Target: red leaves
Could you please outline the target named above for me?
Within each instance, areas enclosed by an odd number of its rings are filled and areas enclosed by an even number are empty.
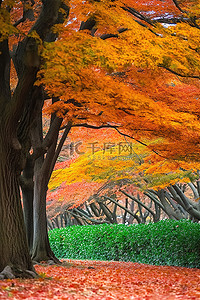
[[[42,278],[33,280],[6,280],[0,282],[0,298],[3,299],[76,299],[92,299],[90,300],[101,299],[107,300],[114,299],[195,299],[199,299],[200,295],[200,290],[199,286],[200,280],[200,269],[190,269],[177,267],[159,266],[153,266],[135,263],[123,262],[80,261],[70,261],[70,265],[65,263],[65,266],[36,266],[37,272],[42,275]]]

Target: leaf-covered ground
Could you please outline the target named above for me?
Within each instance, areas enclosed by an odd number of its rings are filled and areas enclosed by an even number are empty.
[[[0,299],[67,299],[71,300],[76,299],[80,300],[83,299],[100,299],[104,300],[119,299],[153,299],[165,299],[169,300],[174,299],[200,299],[200,269],[193,269],[177,267],[159,266],[153,266],[136,263],[122,262],[81,261],[67,260],[60,266],[35,265],[35,267],[41,278],[32,280],[28,279],[24,280],[20,279],[8,280],[0,281]]]

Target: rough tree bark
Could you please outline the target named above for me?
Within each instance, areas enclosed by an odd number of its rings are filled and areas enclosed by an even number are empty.
[[[0,154],[1,158],[0,163],[0,244],[0,278],[27,277],[34,277],[35,274],[29,254],[28,246],[23,218],[19,188],[19,176],[23,166],[23,153],[21,144],[17,136],[17,130],[25,103],[30,89],[35,79],[36,71],[36,67],[25,67],[23,75],[20,79],[13,96],[11,95],[9,83],[10,69],[10,57],[9,53],[8,40],[5,40],[0,43]],[[28,38],[25,43],[26,46],[30,43]]]
[[[60,127],[63,120],[54,116],[54,120],[51,122],[49,130],[45,138],[43,140],[42,119],[42,108],[44,101],[44,95],[41,93],[37,93],[37,101],[39,105],[37,108],[37,116],[33,125],[31,128],[31,143],[34,150],[32,155],[30,156],[31,164],[27,161],[23,174],[23,182],[27,184],[22,185],[25,221],[27,220],[26,225],[26,229],[28,236],[29,246],[32,259],[37,262],[44,261],[52,261],[58,264],[59,260],[55,256],[50,247],[47,229],[46,206],[46,195],[48,188],[48,184],[52,171],[67,135],[65,130],[64,136],[65,137],[60,145],[56,148]],[[56,24],[62,23],[69,14],[69,7],[59,0],[53,1],[43,3],[44,5],[43,11],[46,17],[42,19],[49,18],[50,23],[54,22]],[[45,32],[39,22],[36,22],[35,26],[32,28],[37,30],[41,38],[47,42],[52,42],[56,40],[57,35],[48,30]],[[58,7],[60,4],[65,14],[58,12]]]
[[[1,121],[0,126],[1,130],[0,135],[0,153],[1,157],[0,164],[0,236],[0,272],[1,270],[0,278],[27,277],[34,276],[34,271],[30,257],[28,247],[23,219],[23,215],[19,190],[19,182],[18,166],[16,166],[16,162],[20,159],[19,151],[11,148],[9,144],[10,140],[8,135],[9,129],[4,127]]]
[[[27,118],[23,119],[25,109],[28,109],[28,105],[36,78],[40,63],[38,51],[38,46],[34,38],[27,36],[23,41],[19,42],[17,49],[13,55],[13,59],[18,77],[18,83],[12,96],[10,88],[10,58],[8,42],[6,38],[0,42],[0,157],[1,155],[0,164],[0,279],[18,277],[34,277],[36,274],[34,270],[29,252],[20,197],[19,186],[19,177],[25,165],[25,159],[28,154],[29,147],[27,147],[26,138],[28,134],[30,123]],[[35,30],[43,42],[58,18],[58,12],[61,5],[61,0],[50,0],[48,1],[42,1],[43,6],[40,14],[31,31]],[[31,109],[29,106],[29,113]]]

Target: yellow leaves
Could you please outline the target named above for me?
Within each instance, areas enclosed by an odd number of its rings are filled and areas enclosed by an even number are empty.
[[[117,142],[113,141],[109,143],[101,142],[88,143],[86,148],[87,152],[76,159],[76,161],[71,164],[69,168],[61,170],[61,169],[54,171],[49,185],[50,190],[60,183],[64,181],[69,184],[76,182],[88,181],[103,182],[111,179],[116,180],[123,178],[132,178],[131,172],[136,168],[139,163],[139,155],[138,153],[142,151],[141,147],[136,144],[129,144],[126,142],[119,140]],[[104,148],[100,151],[99,148]]]
[[[83,71],[85,74],[87,66],[89,68],[93,66],[99,67],[102,66],[109,70],[115,67],[114,57],[110,55],[109,51],[109,47],[104,43],[99,42],[98,38],[93,38],[84,32],[79,32],[77,33],[73,32],[68,36],[66,36],[64,41],[59,39],[55,44],[47,44],[45,49],[43,53],[43,59],[45,59],[45,63],[44,68],[40,73],[43,77],[42,82],[48,85],[51,84],[56,87],[56,84],[62,84],[62,82],[67,86],[73,88],[77,90],[82,86],[81,82],[83,78]],[[87,77],[84,79],[87,80]]]
[[[160,33],[161,31],[162,38],[160,38],[160,46],[166,51],[167,49],[167,55],[168,56],[164,55],[162,65],[182,74],[186,75],[190,74],[198,76],[200,75],[200,67],[199,56],[198,51],[200,42],[199,33],[199,29],[192,27],[186,23],[181,23],[174,26],[168,27],[167,29],[163,28],[163,29],[159,27]]]
[[[187,11],[186,18],[189,14],[190,17],[195,16],[199,16],[200,14],[200,7],[199,0],[184,0],[180,1],[182,2],[181,4],[183,5],[183,9]]]
[[[8,38],[11,34],[18,33],[18,31],[11,23],[10,19],[10,15],[9,11],[5,8],[0,8],[0,41],[4,41],[3,40]],[[10,1],[13,3],[9,3],[11,4],[15,3],[14,2],[15,1]]]
[[[108,181],[117,181],[121,179],[129,179],[129,182],[136,183],[141,189],[151,188],[160,189],[177,182],[187,182],[194,178],[196,170],[200,168],[200,164],[195,164],[183,162],[162,158],[155,154],[151,154],[150,150],[139,144],[121,140],[121,137],[117,140],[106,141],[106,139],[102,139],[102,141],[94,142],[88,140],[86,147],[80,150],[84,152],[86,150],[85,154],[80,155],[75,161],[71,163],[69,168],[63,169],[59,169],[53,172],[49,186],[50,190],[62,184],[63,181],[67,185],[76,184],[84,182],[94,182],[102,184]],[[162,141],[160,140],[154,140],[154,146]],[[93,141],[95,140],[93,136]]]
[[[112,0],[100,1],[89,1],[71,0],[70,18],[71,28],[72,28],[74,22],[76,28],[76,19],[84,21],[88,20],[90,18],[95,21],[95,26],[98,30],[98,34],[109,33],[116,34],[118,28],[127,26],[128,19],[131,19],[124,10],[122,10],[123,5],[122,1],[117,1],[113,2]]]

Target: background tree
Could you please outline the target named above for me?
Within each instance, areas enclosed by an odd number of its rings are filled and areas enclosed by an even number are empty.
[[[192,184],[190,180],[195,180],[195,175],[190,171],[177,170],[177,172],[161,173],[155,171],[151,174],[142,173],[144,160],[149,154],[146,146],[127,140],[114,129],[101,129],[94,135],[94,130],[85,129],[79,129],[77,137],[85,140],[83,145],[79,140],[73,142],[69,140],[69,143],[82,146],[82,153],[79,157],[57,164],[57,170],[54,171],[48,188],[54,192],[49,192],[48,201],[48,214],[51,218],[63,212],[67,211],[67,220],[69,220],[69,213],[73,217],[81,219],[77,222],[99,222],[95,218],[96,214],[87,206],[94,206],[93,202],[98,206],[99,211],[99,203],[107,208],[111,205],[118,207],[118,210],[114,209],[115,213],[115,219],[111,216],[105,220],[105,214],[98,214],[101,220],[108,222],[116,221],[120,205],[126,217],[128,205],[138,222],[144,222],[150,215],[153,222],[158,221],[163,213],[170,218],[174,219],[189,218],[199,220],[198,181]],[[188,184],[175,184],[177,181],[182,182],[188,182]],[[83,212],[82,207],[87,199],[87,203]],[[74,139],[76,135],[73,129],[71,133]],[[70,149],[64,153],[65,155],[70,154]],[[61,215],[61,219],[66,217]],[[144,194],[140,192],[145,190]],[[91,146],[95,146],[94,150]]]

